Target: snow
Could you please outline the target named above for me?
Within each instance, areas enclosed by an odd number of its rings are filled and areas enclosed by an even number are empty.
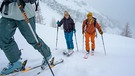
[[[135,46],[135,40],[133,39],[115,35],[105,33],[103,36],[104,36],[105,45],[107,54],[107,56],[104,55],[104,51],[101,38],[99,34],[98,33],[98,38],[96,38],[96,43],[95,56],[89,56],[89,58],[87,60],[83,59],[83,55],[84,56],[86,52],[83,50],[82,49],[82,35],[80,30],[81,28],[81,26],[77,28],[77,37],[79,48],[79,52],[76,51],[76,49],[75,47],[75,52],[71,57],[67,57],[62,55],[62,51],[66,49],[66,46],[64,37],[63,30],[59,30],[58,46],[58,50],[55,50],[56,34],[56,28],[49,27],[44,25],[37,24],[37,32],[38,34],[51,49],[52,54],[55,58],[56,60],[62,58],[64,59],[64,63],[61,64],[53,68],[53,70],[55,74],[55,76],[69,76],[70,73],[70,76],[83,76],[81,75],[90,76],[133,76],[135,75],[134,71],[135,69],[135,65],[134,67],[135,62],[133,58],[135,57],[135,53],[134,48],[135,50],[134,44]],[[42,56],[36,51],[34,50],[32,46],[30,46],[22,36],[18,30],[17,28],[17,31],[15,35],[15,39],[20,49],[24,49],[22,51],[22,56],[23,60],[28,59],[28,63],[26,67],[32,66],[36,65],[41,64],[42,60]],[[0,50],[0,70],[7,65],[8,62],[2,50]],[[40,70],[41,69],[35,69],[37,70],[30,71],[30,72],[18,75],[19,76],[33,76],[34,74]],[[47,70],[40,74],[39,76],[49,75],[51,76],[51,74],[49,70]],[[76,46],[75,44],[75,40],[74,41],[74,45]],[[73,36],[73,39],[76,39],[74,38]]]
[[[45,20],[46,25],[52,26],[50,25],[51,23],[53,18],[57,20],[59,20],[57,19],[61,17],[62,19],[61,15],[60,15],[54,10],[53,10],[45,4],[41,2],[40,3],[40,7],[42,12],[41,12],[43,16],[44,17],[46,18],[44,18]],[[43,6],[43,7],[42,8],[42,6]]]
[[[76,31],[78,44],[79,48],[79,50],[77,53],[76,48],[75,37],[73,37],[74,44],[75,48],[75,52],[72,56],[68,57],[62,55],[63,50],[66,50],[66,44],[64,36],[63,30],[59,28],[58,35],[58,50],[55,50],[56,46],[56,37],[57,29],[52,27],[50,27],[52,20],[53,17],[54,19],[55,17],[56,21],[61,19],[62,17],[63,16],[59,14],[54,10],[53,10],[45,4],[40,2],[40,5],[44,7],[40,7],[42,11],[42,14],[45,20],[44,21],[46,25],[37,24],[36,29],[37,33],[43,40],[51,49],[52,54],[55,58],[55,60],[62,58],[64,59],[64,63],[61,64],[53,68],[53,69],[55,76],[85,76],[83,75],[88,76],[135,76],[135,71],[134,73],[135,68],[134,63],[135,65],[135,60],[132,58],[135,58],[135,46],[134,48],[135,43],[135,39],[133,39],[116,35],[112,34],[104,33],[103,38],[104,36],[104,41],[107,54],[107,56],[104,55],[104,51],[101,37],[98,32],[98,37],[94,40],[96,40],[96,43],[95,56],[89,56],[89,58],[87,60],[83,58],[86,52],[85,50],[82,50],[82,42],[83,37],[81,33],[81,23],[76,23],[76,27],[77,33]],[[27,63],[26,67],[33,66],[41,64],[43,58],[38,51],[34,49],[31,45],[29,45],[22,35],[20,33],[18,29],[17,29],[14,37],[20,49],[24,49],[22,51],[22,56],[23,60],[28,59],[28,63]],[[8,63],[8,61],[4,54],[2,50],[0,50],[0,70],[1,72],[2,68],[6,67]],[[39,70],[40,72],[40,68],[37,69],[32,71],[27,72],[27,73],[20,74],[17,76],[34,76]],[[49,69],[40,74],[39,76],[45,76],[43,75],[51,76],[53,76],[52,75]],[[77,4],[71,2],[72,0],[56,0],[59,2],[63,2],[66,4],[67,1],[68,1],[72,4],[68,6],[75,5]],[[73,8],[74,9],[78,7],[79,6],[75,7],[72,6]],[[111,29],[109,29],[109,31],[114,31]],[[73,0],[75,1],[80,2],[77,0]],[[8,75],[11,76],[13,75]],[[84,0],[80,0],[82,1]]]

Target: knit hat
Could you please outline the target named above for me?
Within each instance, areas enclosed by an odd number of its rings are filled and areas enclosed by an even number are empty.
[[[64,16],[69,16],[69,13],[66,11],[64,11]]]
[[[88,17],[92,16],[92,12],[90,12],[87,14],[87,18]]]

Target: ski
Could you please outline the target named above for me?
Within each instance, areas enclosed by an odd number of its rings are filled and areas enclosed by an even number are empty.
[[[71,56],[74,52],[75,51],[72,51],[68,52],[63,52],[63,55],[66,55],[67,57]]]
[[[20,71],[25,70],[25,67],[27,63],[27,60],[26,60],[22,62],[22,68],[19,70],[15,70],[14,72],[7,74],[8,75],[12,75],[13,76],[18,75]],[[0,76],[6,76],[5,74],[1,74]]]
[[[58,64],[63,62],[65,60],[61,59],[60,59],[54,62],[54,56],[50,62],[50,65],[51,69],[53,65],[54,66]],[[34,67],[29,67],[21,72],[23,73],[28,72],[28,71],[33,70],[40,67],[42,70],[47,70],[43,68],[42,69],[42,65],[38,65]],[[49,70],[49,67],[48,68]]]
[[[64,62],[64,60],[62,59],[60,59],[54,62],[52,63],[54,64],[50,64],[51,69],[52,68],[59,64]],[[45,68],[45,69],[40,71],[37,73],[35,73],[37,74],[33,76],[36,76],[49,69],[49,67]]]
[[[23,73],[26,73],[35,69],[41,68],[41,71],[38,72],[34,75],[32,76],[36,76],[49,69],[49,67],[43,68],[42,65],[36,65],[38,66],[30,67],[29,67],[24,70],[23,70],[16,74],[15,74],[11,76],[16,76]],[[65,61],[62,59],[60,59],[54,62],[54,57],[53,57],[50,62],[50,67],[52,68],[57,65],[63,62]]]

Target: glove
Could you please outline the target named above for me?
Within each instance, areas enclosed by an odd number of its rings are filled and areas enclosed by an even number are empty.
[[[60,23],[58,20],[57,23],[58,27],[59,27]]]
[[[76,29],[75,30],[74,28],[73,33],[76,33]]]
[[[101,29],[99,33],[102,35],[103,33],[103,31]]]
[[[84,31],[82,31],[82,34],[84,34]]]

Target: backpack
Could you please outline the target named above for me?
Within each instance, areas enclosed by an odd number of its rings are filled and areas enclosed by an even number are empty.
[[[4,13],[6,15],[8,15],[8,8],[9,6],[8,5],[13,2],[17,2],[17,0],[3,0],[3,1],[0,8],[0,12],[2,13],[2,10],[5,4],[5,8]],[[39,0],[38,1],[36,4],[36,2],[37,0],[20,0],[20,2],[22,2],[23,7],[25,7],[25,3],[29,3],[34,4],[34,2],[36,7],[35,11],[37,11],[39,3]]]
[[[96,27],[96,18],[92,17],[94,20],[94,27]],[[88,19],[86,19],[86,25],[88,25]]]
[[[96,18],[92,17],[94,20],[94,26],[96,30]],[[86,19],[86,25],[89,25],[88,24],[88,19]],[[97,36],[97,30],[96,32],[96,38]],[[86,27],[87,27],[88,26],[86,26]]]

